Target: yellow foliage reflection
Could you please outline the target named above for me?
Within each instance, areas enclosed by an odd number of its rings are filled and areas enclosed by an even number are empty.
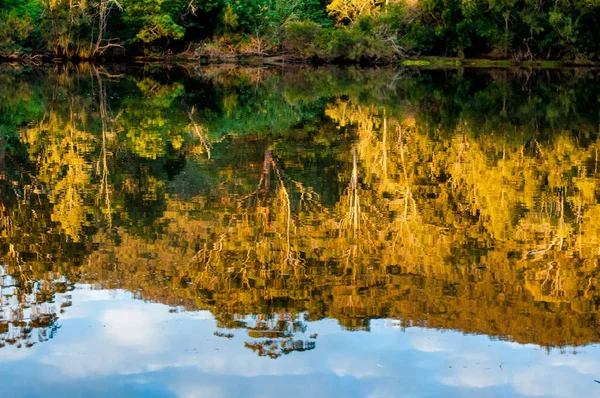
[[[12,204],[2,198],[2,235],[11,246],[3,249],[4,261],[23,275],[39,275],[54,267],[71,281],[91,282],[102,287],[128,289],[143,298],[192,309],[211,309],[221,328],[244,327],[248,332],[250,349],[270,357],[315,348],[314,340],[301,337],[303,319],[335,318],[347,329],[367,329],[372,318],[398,318],[401,324],[453,329],[546,346],[581,345],[600,341],[597,325],[599,288],[600,220],[597,126],[590,126],[590,138],[584,144],[572,130],[556,130],[548,137],[521,137],[516,128],[481,133],[481,126],[460,118],[452,132],[420,117],[416,105],[405,112],[373,102],[363,102],[350,95],[326,100],[319,124],[245,135],[231,119],[244,108],[244,93],[233,94],[225,84],[220,103],[226,121],[217,124],[213,111],[191,103],[182,84],[160,84],[146,76],[134,85],[144,99],[126,100],[110,112],[102,79],[96,74],[99,99],[85,109],[72,99],[63,110],[50,109],[43,118],[18,130],[34,168],[33,177],[13,184],[28,192]],[[319,185],[317,176],[334,173],[335,181]],[[329,153],[325,155],[302,149],[309,144]]]

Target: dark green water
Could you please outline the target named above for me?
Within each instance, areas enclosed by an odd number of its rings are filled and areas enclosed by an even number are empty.
[[[77,67],[0,68],[0,290],[0,376],[2,391],[12,396],[324,396],[333,397],[520,396],[569,397],[600,396],[600,325],[600,184],[600,74],[593,70],[438,70],[327,68],[81,66]]]

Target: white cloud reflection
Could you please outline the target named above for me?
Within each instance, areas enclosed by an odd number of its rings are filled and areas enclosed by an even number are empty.
[[[7,363],[21,363],[42,381],[54,386],[78,382],[92,386],[94,382],[122,387],[126,391],[135,384],[184,398],[240,396],[241,390],[247,397],[298,396],[403,397],[408,396],[499,396],[564,397],[599,396],[600,386],[592,380],[600,377],[600,349],[590,346],[578,355],[547,352],[536,347],[491,340],[484,336],[465,336],[456,332],[411,328],[405,330],[386,328],[384,321],[373,321],[370,333],[346,332],[330,320],[311,323],[307,334],[319,332],[316,349],[306,352],[297,352],[275,360],[258,356],[243,344],[249,339],[244,330],[235,330],[233,340],[215,336],[216,325],[209,312],[187,313],[170,313],[167,306],[134,300],[124,292],[95,292],[76,290],[73,294],[73,311],[81,316],[61,319],[63,325],[56,338],[29,350],[0,349],[0,375]]]

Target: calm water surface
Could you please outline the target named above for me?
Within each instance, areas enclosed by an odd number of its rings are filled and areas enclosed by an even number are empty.
[[[415,71],[406,69],[215,67],[89,66],[47,68],[0,67],[0,384],[6,396],[223,397],[319,396],[328,397],[600,397],[600,73],[592,70]]]

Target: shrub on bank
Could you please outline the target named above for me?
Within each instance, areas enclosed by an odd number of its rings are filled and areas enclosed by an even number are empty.
[[[383,18],[371,17],[365,17],[360,19],[358,23],[336,29],[330,28],[324,28],[318,24],[310,21],[291,22],[285,26],[283,45],[283,50],[286,54],[300,58],[317,58],[326,60],[339,59],[354,61],[390,59],[404,55],[404,47],[399,38],[398,31],[393,26],[382,22]]]
[[[306,58],[320,58],[325,56],[327,52],[327,40],[331,34],[331,30],[324,28],[318,23],[311,21],[302,21],[298,22],[292,22],[286,25],[284,34],[284,38],[282,48],[284,52],[295,57]]]
[[[0,10],[0,58],[9,58],[18,57],[26,52],[22,44],[29,36],[32,29],[32,20],[29,14],[20,15],[14,10],[8,11]]]

